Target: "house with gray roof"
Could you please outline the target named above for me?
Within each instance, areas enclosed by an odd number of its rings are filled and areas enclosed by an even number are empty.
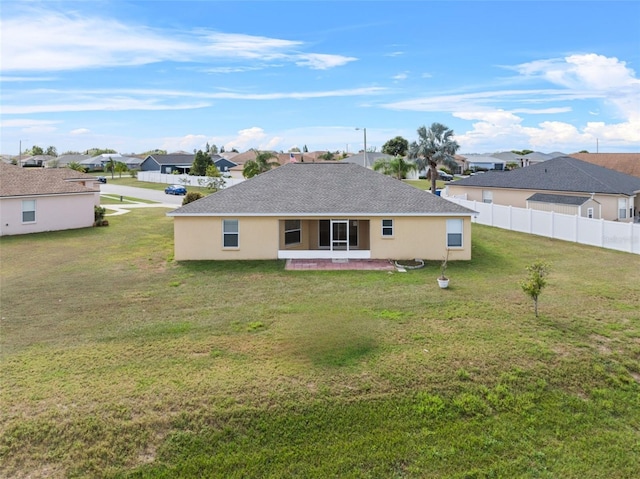
[[[640,178],[628,175],[568,156],[562,156],[523,168],[502,172],[488,172],[452,182],[447,185],[445,194],[449,196],[460,196],[472,200],[524,208],[528,208],[527,201],[537,202],[531,198],[543,199],[547,205],[555,204],[559,206],[548,210],[559,212],[569,203],[562,197],[573,196],[594,200],[594,218],[628,222],[638,216],[640,208]],[[590,206],[581,209],[581,216],[588,216]],[[535,197],[536,192],[552,196]],[[597,215],[595,203],[599,205]]]
[[[195,158],[195,154],[181,153],[171,153],[173,154],[162,155],[156,154],[147,156],[142,162],[140,166],[140,171],[156,171],[165,174],[171,174],[175,171],[181,174],[188,173],[192,165]]]
[[[94,207],[100,204],[100,187],[95,176],[89,175],[66,168],[25,168],[0,162],[0,235],[15,235],[87,227],[92,226],[94,221]]]
[[[172,211],[167,215],[174,219],[175,259],[180,260],[320,259],[412,259],[441,260],[449,253],[450,260],[467,260],[471,258],[471,219],[475,212],[398,180],[355,164],[343,162],[297,162],[283,165]]]

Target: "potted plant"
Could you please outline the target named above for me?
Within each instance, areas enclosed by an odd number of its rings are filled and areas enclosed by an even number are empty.
[[[448,287],[449,283],[449,278],[445,275],[448,263],[448,259],[449,251],[447,248],[447,253],[442,263],[440,268],[441,272],[440,276],[437,279],[439,287],[444,289]]]

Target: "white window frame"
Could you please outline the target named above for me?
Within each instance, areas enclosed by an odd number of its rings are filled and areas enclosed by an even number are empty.
[[[485,203],[493,203],[493,192],[490,190],[482,190],[482,202]]]
[[[239,219],[222,219],[222,245],[223,249],[239,249]],[[232,237],[235,236],[236,240],[236,245],[231,245],[229,246],[225,245],[227,237]],[[231,227],[235,225],[235,231]]]
[[[628,210],[627,203],[627,199],[625,198],[619,198],[618,201],[618,219],[627,219],[627,208]]]
[[[464,238],[463,234],[464,228],[464,223],[463,219],[446,219],[446,247],[452,249],[458,248],[463,248],[464,244]],[[461,244],[452,244],[452,240],[458,237],[460,238],[459,243]]]
[[[289,219],[284,221],[284,238],[285,246],[297,245],[301,244],[302,235],[301,230],[301,220],[297,219]],[[297,233],[297,241],[288,242],[287,235],[293,233]],[[292,227],[294,222],[296,227]],[[290,223],[289,225],[286,223]]]
[[[595,218],[594,217],[594,209],[593,207],[589,207],[588,209],[587,207],[587,217],[591,219]]]
[[[381,220],[381,236],[384,238],[393,238],[394,236],[394,220],[390,218],[386,218]],[[387,224],[384,223],[387,222]]]
[[[36,200],[34,199],[32,200],[22,200],[22,214],[21,216],[23,224],[36,223]],[[34,219],[25,219],[25,214],[30,214],[28,213],[32,213]]]

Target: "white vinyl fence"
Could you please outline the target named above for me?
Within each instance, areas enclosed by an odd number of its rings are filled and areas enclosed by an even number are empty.
[[[480,214],[472,221],[485,225],[553,238],[632,253],[640,255],[640,223],[609,221],[598,219],[591,219],[574,215],[569,215],[537,210],[513,207],[467,200],[459,197],[447,196],[446,199],[476,211]]]
[[[170,184],[176,184],[186,186],[205,186],[207,177],[197,176],[182,174],[178,175],[161,173],[157,171],[140,171],[136,173],[139,181],[159,183]],[[243,179],[227,178],[223,178],[225,182],[225,187],[232,186],[245,180]]]

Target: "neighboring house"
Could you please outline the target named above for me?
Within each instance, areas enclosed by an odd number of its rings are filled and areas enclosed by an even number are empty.
[[[160,173],[171,174],[175,171],[179,173],[188,173],[192,165],[195,158],[195,154],[181,153],[172,153],[174,154],[160,155],[149,155],[143,160],[140,166],[140,171],[159,171]]]
[[[601,166],[607,168],[615,170],[628,175],[640,177],[640,153],[575,153],[568,155],[574,158]]]
[[[449,183],[446,188],[446,196],[466,196],[466,199],[524,208],[528,207],[527,201],[535,201],[534,193],[543,193],[550,195],[575,196],[593,200],[594,217],[608,220],[631,221],[638,215],[640,208],[640,179],[570,157],[564,156],[526,167],[504,172],[488,172]],[[559,197],[543,197],[547,210],[561,212],[566,210],[567,200],[563,200]],[[591,206],[579,209],[586,217]],[[552,208],[548,205],[559,205]]]
[[[215,165],[221,173],[229,172],[232,168],[238,166],[237,163],[234,162],[225,158],[220,157],[213,161]]]
[[[360,166],[364,166],[368,168],[372,168],[375,162],[380,159],[385,159],[390,160],[394,158],[394,156],[379,152],[366,152],[366,160],[364,152],[360,152],[350,156],[341,160],[342,162],[355,164]]]
[[[449,250],[450,260],[467,260],[471,258],[471,218],[475,212],[398,180],[357,165],[341,162],[299,162],[286,164],[179,208],[167,214],[174,219],[175,260],[232,260],[301,258],[362,259],[411,259],[442,260]]]
[[[107,153],[88,158],[79,162],[88,171],[100,171],[104,170],[105,164],[112,160],[116,162],[124,163],[131,170],[135,170],[139,169],[142,162],[142,160],[138,158],[124,156],[118,153]]]
[[[90,158],[90,155],[78,154],[64,154],[66,155],[61,155],[55,158],[55,160],[50,161],[47,166],[60,168],[68,166],[71,163],[80,163]]]
[[[469,170],[473,171],[496,170],[504,170],[507,162],[496,157],[484,155],[465,155],[463,162],[463,171]]]
[[[89,227],[94,223],[94,207],[100,204],[100,189],[96,177],[64,168],[56,169],[26,168],[0,163],[0,236]]]
[[[45,167],[49,161],[56,158],[56,157],[49,155],[36,155],[23,158],[18,162],[24,167]]]

